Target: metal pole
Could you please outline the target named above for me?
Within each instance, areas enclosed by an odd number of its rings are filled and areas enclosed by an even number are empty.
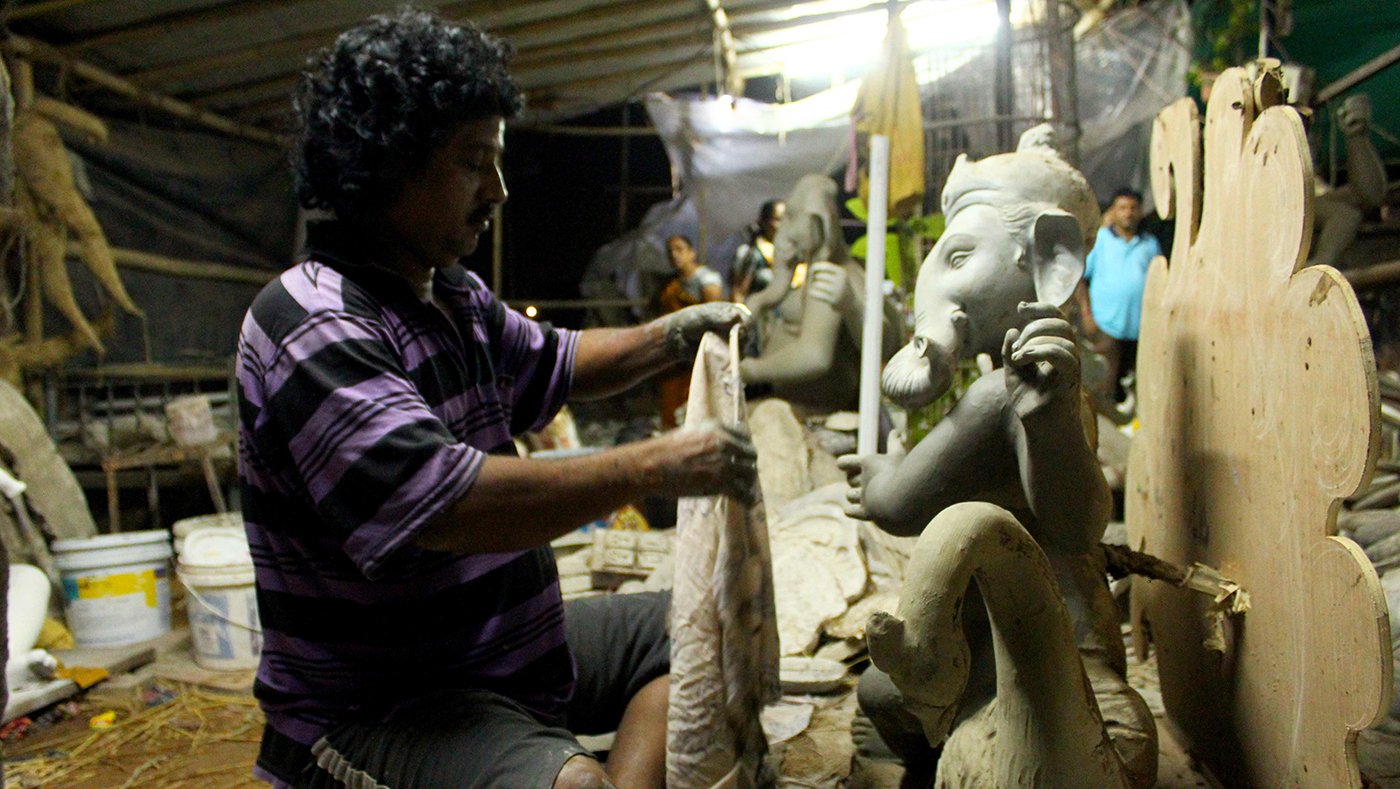
[[[997,0],[998,15],[999,19],[995,44],[996,48],[995,73],[994,77],[995,91],[995,113],[999,116],[1007,117],[1013,113],[1014,99],[1012,68],[1012,30],[1010,20],[1011,0]],[[1008,151],[1014,148],[1013,126],[1010,122],[998,123],[997,132],[1000,151]]]
[[[864,455],[877,453],[879,440],[880,374],[883,331],[883,294],[888,196],[890,139],[887,135],[871,134],[870,142],[869,207],[867,225],[867,253],[865,265],[865,308],[862,341],[857,453]]]

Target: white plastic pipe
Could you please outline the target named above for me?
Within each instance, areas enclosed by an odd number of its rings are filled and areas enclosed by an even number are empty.
[[[857,453],[862,454],[876,454],[878,447],[883,305],[883,286],[885,271],[889,170],[889,138],[884,135],[870,135],[869,203],[868,210],[864,321],[862,342]]]

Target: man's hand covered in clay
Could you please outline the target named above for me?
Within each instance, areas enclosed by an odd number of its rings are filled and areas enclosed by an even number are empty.
[[[675,496],[705,495],[720,491],[747,504],[753,502],[756,477],[756,451],[747,430],[741,430],[713,421],[706,421],[697,426],[680,428],[653,439],[647,468],[660,494]]]
[[[1080,377],[1080,364],[1073,329],[1061,311],[1050,303],[1022,303],[1018,307],[1019,316],[1029,321],[1024,329],[1011,329],[1006,333],[1002,353],[1008,398],[1018,416],[1023,419],[1046,411],[1053,405],[1073,404]]]
[[[660,319],[667,352],[674,359],[684,361],[693,359],[706,332],[714,331],[726,337],[733,325],[747,325],[752,315],[744,305],[727,302],[711,302],[685,308]]]

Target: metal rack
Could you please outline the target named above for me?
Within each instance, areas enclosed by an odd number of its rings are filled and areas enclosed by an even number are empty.
[[[225,511],[234,492],[224,494],[236,452],[236,397],[231,368],[220,366],[180,366],[141,364],[62,370],[43,378],[44,416],[48,431],[85,490],[105,490],[108,513],[108,532],[121,530],[120,493],[122,489],[144,488],[152,527],[162,526],[160,488],[187,485],[200,477],[218,511]],[[220,430],[218,440],[204,447],[190,448],[176,446],[165,429],[165,405],[176,398],[197,393],[209,398]],[[197,466],[198,472],[191,475],[189,466]]]

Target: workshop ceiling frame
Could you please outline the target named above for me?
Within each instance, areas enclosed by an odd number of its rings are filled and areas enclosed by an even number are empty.
[[[0,15],[12,35],[34,42],[29,59],[60,64],[80,63],[103,74],[101,79],[74,79],[71,86],[96,85],[135,104],[171,110],[172,115],[213,127],[273,130],[309,55],[330,43],[355,20],[394,9],[396,0],[142,0],[13,0]],[[469,20],[515,44],[512,70],[531,100],[531,120],[562,119],[634,97],[636,91],[708,86],[721,93],[740,94],[744,78],[781,71],[781,54],[767,62],[775,51],[804,40],[803,26],[829,29],[831,20],[892,5],[872,1],[839,11],[816,0],[418,0],[423,5],[454,21]]]

